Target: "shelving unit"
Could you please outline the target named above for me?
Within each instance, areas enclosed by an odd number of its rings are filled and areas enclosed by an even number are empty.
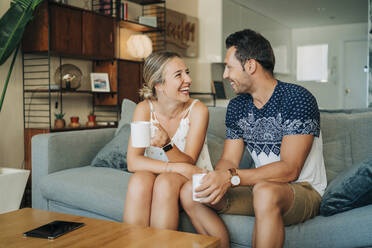
[[[165,50],[165,1],[130,1],[142,6],[142,15],[153,14],[158,15],[158,27],[144,25],[132,20],[123,20],[115,14],[121,12],[119,0],[112,1],[112,12],[107,15],[94,8],[93,3],[97,0],[92,0],[92,10],[87,10],[51,1],[45,0],[38,8],[32,21],[25,30],[22,43],[23,81],[24,127],[25,147],[25,168],[31,170],[31,139],[35,134],[54,132],[88,129],[93,127],[53,129],[54,112],[64,112],[64,106],[69,99],[90,98],[92,110],[96,116],[96,122],[109,124],[92,128],[116,127],[119,119],[122,99],[127,98],[137,102],[139,101],[138,91],[142,84],[142,61],[133,61],[122,59],[116,57],[116,37],[118,29],[127,29],[148,34],[153,39],[153,51]],[[93,92],[87,89],[68,90],[63,88],[61,83],[57,88],[50,87],[53,83],[54,71],[51,63],[57,61],[57,67],[61,66],[66,59],[75,59],[88,61],[92,63],[92,72],[108,72],[110,81],[110,92]],[[25,206],[31,206],[31,196],[30,181],[26,188]]]

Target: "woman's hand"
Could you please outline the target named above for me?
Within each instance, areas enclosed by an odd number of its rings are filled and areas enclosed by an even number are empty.
[[[162,147],[169,143],[171,140],[168,134],[164,129],[159,123],[154,123],[151,132],[151,146]]]
[[[167,166],[169,166],[169,172],[179,173],[190,180],[192,179],[192,175],[195,174],[203,173],[207,173],[207,171],[200,168],[194,165],[186,163],[171,163]]]

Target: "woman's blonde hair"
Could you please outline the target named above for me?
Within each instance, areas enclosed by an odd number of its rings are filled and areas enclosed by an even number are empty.
[[[172,52],[162,51],[164,52],[155,52],[151,54],[145,59],[143,71],[143,75],[144,83],[143,87],[139,91],[140,96],[145,99],[152,99],[157,97],[156,94],[155,86],[160,83],[164,83],[164,69],[167,63],[172,59],[176,57],[181,58],[179,54]]]

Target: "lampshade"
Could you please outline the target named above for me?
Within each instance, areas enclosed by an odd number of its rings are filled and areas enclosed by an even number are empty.
[[[146,35],[142,34],[134,34],[136,35],[131,35],[127,41],[127,48],[129,53],[132,57],[139,58],[145,58],[151,54],[152,52],[152,42],[150,38]]]

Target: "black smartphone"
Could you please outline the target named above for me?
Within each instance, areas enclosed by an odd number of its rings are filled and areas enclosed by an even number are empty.
[[[22,234],[26,237],[35,237],[49,239],[54,239],[62,235],[72,231],[83,226],[85,224],[84,223],[65,221],[55,220],[57,221],[54,221],[39,227],[31,230],[24,233]]]

